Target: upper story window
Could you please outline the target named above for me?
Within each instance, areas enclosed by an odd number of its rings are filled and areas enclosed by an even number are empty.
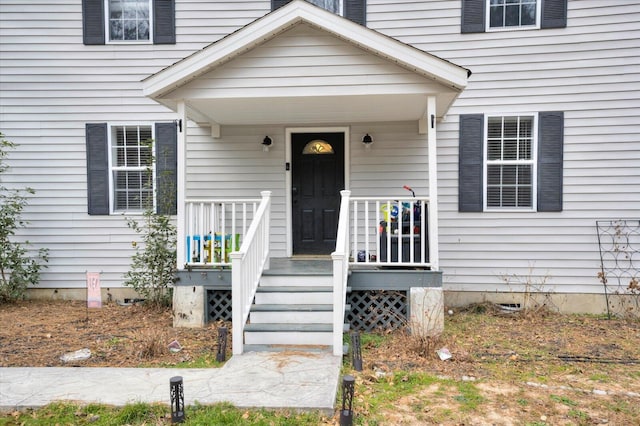
[[[563,28],[567,26],[567,0],[461,0],[461,33],[479,33],[487,31],[514,29],[538,29]]]
[[[106,0],[108,15],[108,25],[109,41],[149,41],[151,29],[151,0]]]
[[[509,28],[518,27],[535,26],[537,22],[537,0],[492,0],[488,3],[489,13],[489,28],[493,29],[500,28]]]
[[[175,0],[82,0],[83,40],[84,45],[103,45],[107,43],[120,43],[176,44],[175,19]]]
[[[342,8],[341,6],[342,0],[307,0],[309,2],[325,9],[333,13],[341,15]]]
[[[153,135],[151,126],[111,126],[111,160],[113,212],[121,212],[142,211],[153,206],[154,185],[153,172],[153,158],[152,145]]]
[[[530,209],[534,206],[535,160],[535,144],[534,125],[535,117],[531,115],[524,116],[488,116],[487,121],[485,166],[486,180],[486,205],[487,209],[496,208],[525,208]]]
[[[323,8],[331,12],[344,17],[352,21],[366,26],[366,8],[367,0],[306,0],[307,2]],[[291,2],[293,0],[271,0],[271,7],[273,11]]]

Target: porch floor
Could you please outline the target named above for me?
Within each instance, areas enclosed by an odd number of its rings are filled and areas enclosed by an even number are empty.
[[[119,406],[137,402],[160,403],[170,405],[169,382],[172,376],[183,376],[186,418],[189,419],[189,406],[196,403],[205,404],[228,402],[240,408],[286,408],[300,410],[319,410],[329,415],[333,413],[342,359],[326,352],[306,353],[289,351],[281,353],[251,352],[234,356],[221,368],[198,369],[142,368],[71,368],[67,367],[23,368],[0,368],[0,410],[10,410],[41,407],[55,401],[93,402]]]

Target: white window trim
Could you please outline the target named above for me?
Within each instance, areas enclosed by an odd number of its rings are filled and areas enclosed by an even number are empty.
[[[511,112],[501,114],[497,113],[485,114],[484,120],[483,139],[483,211],[488,212],[537,212],[537,190],[538,186],[537,177],[537,170],[538,158],[537,154],[538,138],[538,112]],[[488,184],[487,171],[489,162],[488,159],[488,126],[489,118],[496,117],[501,118],[511,116],[524,117],[528,116],[533,117],[532,132],[532,144],[531,148],[532,152],[531,159],[527,161],[513,161],[514,164],[532,164],[532,203],[531,207],[498,207],[488,206]],[[498,164],[506,164],[509,162],[501,161]]]
[[[113,173],[114,169],[113,162],[113,147],[112,142],[114,127],[133,126],[147,126],[151,128],[151,137],[155,142],[155,125],[151,122],[137,122],[133,123],[108,123],[108,163],[109,185],[109,209],[110,215],[119,215],[142,216],[145,210],[114,210],[115,204],[115,184],[113,180]],[[152,167],[152,181],[154,182],[153,195],[153,209],[156,210],[156,190],[155,186],[156,178],[156,173],[155,160]],[[152,143],[152,158],[155,158],[156,143]]]
[[[487,0],[485,6],[485,32],[501,32],[533,30],[539,30],[541,23],[541,4],[542,0],[536,0],[536,25],[516,26],[490,27],[490,0]]]
[[[109,16],[110,18],[109,0],[104,0],[105,20],[104,24],[105,30],[105,44],[133,45],[137,45],[144,44],[144,45],[153,44],[153,39],[154,35],[153,33],[154,23],[153,4],[153,0],[147,0],[149,5],[149,40],[110,40],[110,23]]]

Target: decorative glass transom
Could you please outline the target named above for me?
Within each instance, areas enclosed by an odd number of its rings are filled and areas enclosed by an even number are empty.
[[[327,142],[322,140],[316,139],[318,140],[313,140],[306,144],[302,152],[303,155],[330,154],[335,154],[333,147]]]

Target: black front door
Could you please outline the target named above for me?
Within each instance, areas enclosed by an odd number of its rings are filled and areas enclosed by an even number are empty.
[[[340,190],[344,189],[344,133],[293,133],[292,138],[292,208],[293,254],[330,254],[335,248],[340,201]]]

